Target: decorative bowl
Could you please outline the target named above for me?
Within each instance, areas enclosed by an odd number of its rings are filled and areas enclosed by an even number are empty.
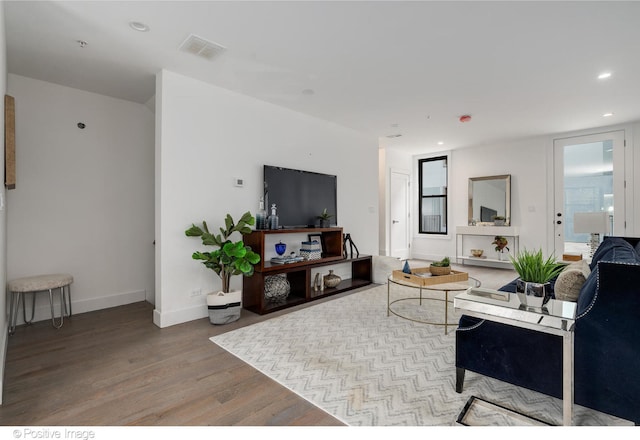
[[[435,266],[431,265],[429,269],[430,269],[430,273],[434,276],[447,275],[449,275],[451,271],[451,267],[449,266],[443,266],[445,267],[439,266]]]
[[[471,255],[474,257],[481,257],[483,254],[483,249],[471,249]]]

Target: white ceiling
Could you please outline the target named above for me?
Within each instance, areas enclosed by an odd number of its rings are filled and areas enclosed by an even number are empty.
[[[155,94],[155,74],[163,68],[380,137],[387,145],[418,154],[544,134],[564,132],[640,120],[640,2],[554,2],[316,1],[280,2],[216,1],[91,1],[5,1],[8,72],[145,104]],[[211,61],[177,50],[190,33],[227,47],[223,54]],[[151,30],[137,33],[128,26],[131,21],[144,22]],[[602,71],[612,71],[610,80],[596,79]],[[471,122],[459,123],[460,115],[471,114]],[[81,49],[78,39],[89,43]],[[615,113],[604,119],[605,112]]]

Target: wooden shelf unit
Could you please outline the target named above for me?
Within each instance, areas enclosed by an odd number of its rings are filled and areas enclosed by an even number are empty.
[[[262,315],[335,294],[371,284],[372,280],[372,257],[362,255],[356,258],[343,258],[343,229],[338,227],[326,228],[263,230],[257,230],[248,235],[244,236],[244,242],[260,255],[261,261],[255,268],[254,274],[250,277],[243,277],[243,308]],[[275,234],[311,234],[322,233],[323,251],[323,258],[316,260],[310,260],[287,264],[272,264],[269,257],[265,259],[266,251],[265,243],[268,236]],[[328,266],[343,263],[351,263],[351,278],[342,280],[338,286],[318,291],[313,291],[312,269],[324,266]],[[285,301],[276,303],[266,300],[264,293],[264,285],[266,276],[286,273],[291,289],[290,294]]]

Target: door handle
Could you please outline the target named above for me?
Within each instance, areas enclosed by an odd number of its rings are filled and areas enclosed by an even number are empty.
[[[396,220],[392,220],[393,225],[394,224],[398,223],[400,222]]]

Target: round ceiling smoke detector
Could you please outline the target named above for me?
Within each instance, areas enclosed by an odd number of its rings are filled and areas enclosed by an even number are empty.
[[[461,117],[460,115],[459,121],[463,123],[468,122],[471,120],[471,116],[469,115],[462,115]]]

